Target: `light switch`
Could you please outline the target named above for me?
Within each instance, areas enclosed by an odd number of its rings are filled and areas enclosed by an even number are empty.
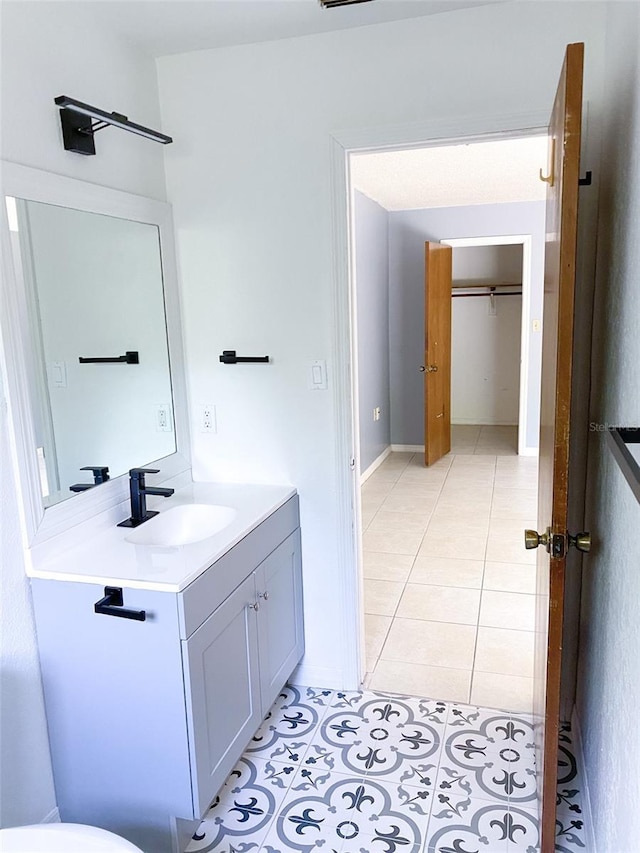
[[[326,361],[322,360],[316,360],[310,363],[309,378],[309,388],[312,390],[327,390],[327,372]]]
[[[534,319],[532,322],[532,330],[535,334],[535,332],[540,332],[541,330],[541,321],[538,319]]]
[[[51,363],[51,374],[53,386],[59,388],[67,388],[67,379],[66,362],[61,361]]]

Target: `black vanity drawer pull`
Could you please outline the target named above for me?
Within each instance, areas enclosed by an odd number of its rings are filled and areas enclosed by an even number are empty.
[[[104,588],[105,596],[93,605],[95,613],[142,621],[146,621],[146,611],[142,610],[137,610],[123,607],[123,595],[122,588],[108,586]]]

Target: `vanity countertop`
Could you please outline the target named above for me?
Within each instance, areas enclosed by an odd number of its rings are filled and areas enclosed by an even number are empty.
[[[133,544],[125,540],[132,530],[112,525],[95,533],[88,534],[83,541],[61,551],[52,550],[51,556],[40,559],[29,567],[28,574],[33,577],[172,592],[180,592],[296,493],[295,487],[287,486],[209,483],[194,483],[179,489],[169,498],[148,498],[148,508],[164,512],[174,507],[189,504],[207,504],[231,507],[238,512],[229,525],[214,535],[188,545],[163,547]],[[162,519],[161,515],[146,524]]]

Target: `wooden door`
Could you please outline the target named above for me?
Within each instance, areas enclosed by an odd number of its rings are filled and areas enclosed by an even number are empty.
[[[424,364],[421,368],[424,373],[425,437],[425,465],[429,466],[450,451],[451,343],[452,247],[428,242],[425,245],[425,335]]]
[[[540,443],[539,470],[538,533],[548,532],[548,545],[538,548],[535,686],[535,711],[544,724],[539,726],[537,761],[540,769],[541,829],[541,853],[552,853],[555,849],[555,824],[565,568],[568,543],[567,518],[569,481],[569,445],[572,372],[574,298],[577,240],[577,219],[582,102],[583,44],[571,44],[567,49],[549,126],[550,157],[547,195]]]

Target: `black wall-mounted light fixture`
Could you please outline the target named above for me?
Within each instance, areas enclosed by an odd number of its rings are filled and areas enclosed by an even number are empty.
[[[130,121],[127,116],[114,112],[109,113],[100,109],[76,100],[65,95],[55,97],[55,103],[62,108],[60,112],[65,150],[87,155],[95,154],[94,134],[99,130],[112,126],[140,135],[162,144],[168,144],[173,141],[171,137]]]
[[[371,2],[371,0],[319,0],[320,5],[324,8],[331,8],[341,6],[354,5],[358,3]]]

